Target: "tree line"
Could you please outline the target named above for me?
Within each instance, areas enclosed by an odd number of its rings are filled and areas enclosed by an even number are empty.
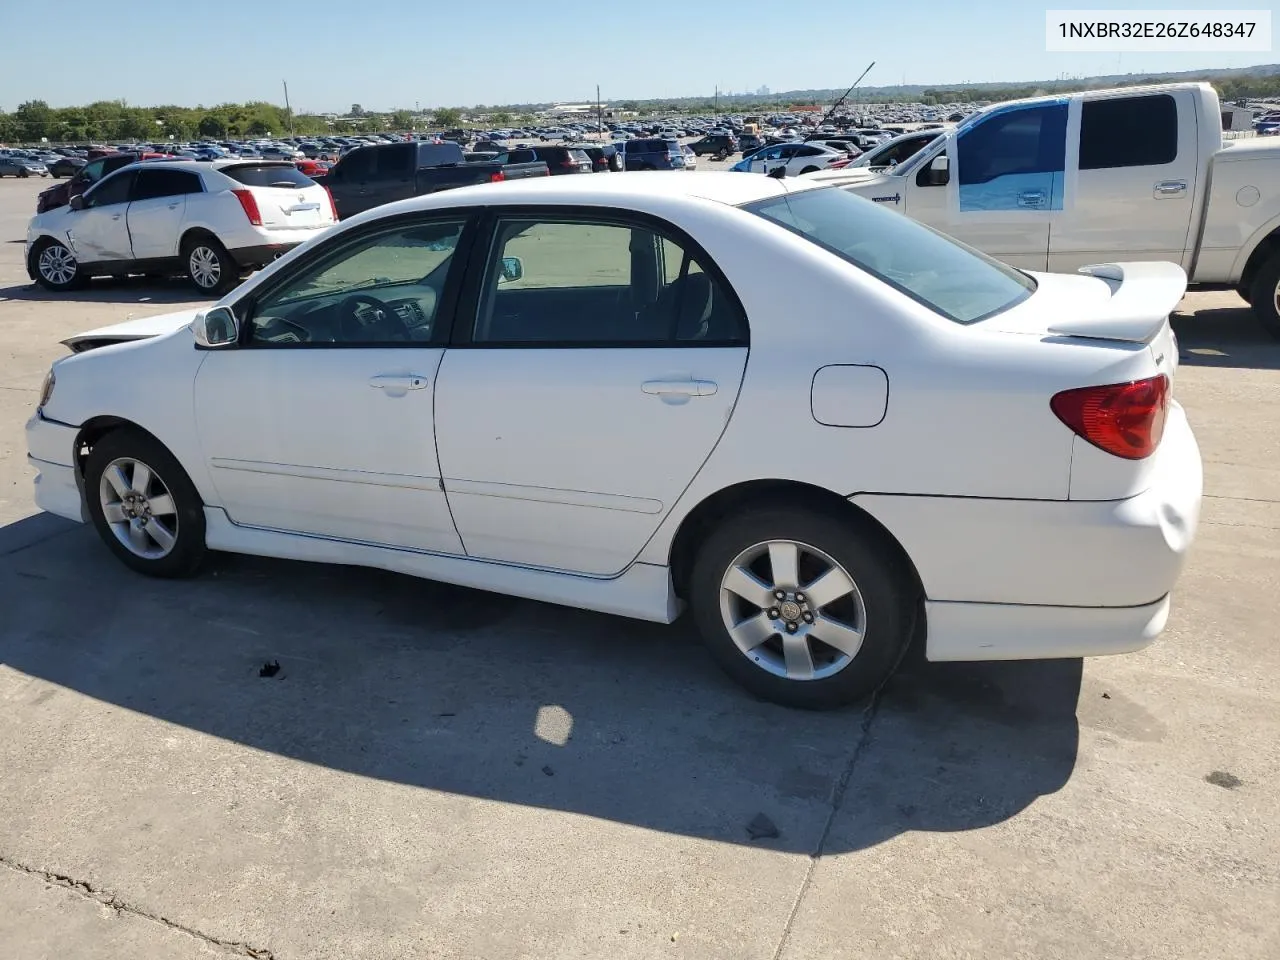
[[[427,118],[404,109],[374,113],[354,103],[346,116],[338,120],[315,114],[295,113],[265,101],[191,108],[174,105],[137,107],[120,100],[104,100],[81,106],[54,108],[41,99],[22,103],[11,113],[0,111],[0,143],[36,143],[46,138],[49,142],[181,141],[199,138],[220,139],[269,136],[368,133],[387,130],[444,129],[461,125],[467,115],[482,115],[494,126],[535,123],[534,111],[543,105],[438,108]],[[932,87],[893,96],[873,91],[862,93],[856,99],[883,102],[898,100],[933,104],[1001,101],[1051,93],[1085,90],[1099,86],[1097,81],[1054,81],[1034,86],[1011,85]],[[778,110],[794,104],[828,102],[842,91],[804,91],[815,96],[797,96],[797,92],[765,98],[742,96],[711,98],[699,97],[659,100],[633,100],[612,103],[612,108],[659,115],[733,110],[743,112]],[[1234,74],[1207,76],[1225,102],[1246,99],[1280,99],[1280,74]],[[1107,82],[1117,86],[1170,82],[1172,77],[1146,76]],[[1196,79],[1180,73],[1176,80]]]
[[[174,105],[136,107],[119,100],[99,101],[83,106],[54,108],[39,99],[21,103],[13,113],[0,112],[0,143],[76,142],[81,143],[129,141],[185,141],[197,138],[234,139],[249,137],[358,133],[456,126],[462,121],[461,108],[440,108],[424,124],[408,110],[374,114],[353,103],[353,112],[340,121],[314,114],[294,113],[269,102],[223,104],[212,107],[185,107]]]

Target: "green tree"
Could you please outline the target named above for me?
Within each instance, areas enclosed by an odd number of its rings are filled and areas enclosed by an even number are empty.
[[[221,139],[227,135],[225,119],[214,113],[206,113],[199,119],[197,128],[200,135],[204,137]]]
[[[502,111],[494,114],[491,119],[492,119],[493,123],[499,126],[509,126],[512,121],[512,115],[508,112]]]
[[[365,115],[365,111],[361,105],[357,103],[353,103],[350,108],[349,115],[353,117],[362,117]]]
[[[413,121],[411,113],[406,110],[396,110],[391,117],[391,124],[393,129],[397,131],[409,131],[413,125]]]
[[[55,113],[44,100],[31,100],[19,105],[15,114],[19,129],[20,138],[27,141],[36,141],[54,134]]]
[[[434,113],[434,120],[436,125],[442,127],[456,127],[462,122],[462,111],[457,108],[439,108]]]

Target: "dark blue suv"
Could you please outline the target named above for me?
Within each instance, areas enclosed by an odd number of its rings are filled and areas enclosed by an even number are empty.
[[[685,170],[685,159],[678,141],[671,139],[645,138],[619,142],[617,146],[624,157],[626,170]]]

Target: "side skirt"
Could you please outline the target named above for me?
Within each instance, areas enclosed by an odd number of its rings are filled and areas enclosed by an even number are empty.
[[[668,567],[636,562],[617,578],[603,579],[499,563],[237,525],[219,508],[205,506],[206,540],[209,549],[276,558],[370,567],[518,597],[662,623],[674,622],[684,606],[675,594]]]

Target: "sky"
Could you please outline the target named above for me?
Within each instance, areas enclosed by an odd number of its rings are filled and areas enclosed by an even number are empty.
[[[282,80],[288,80],[291,106],[298,112],[345,111],[355,102],[367,110],[507,103],[593,101],[598,83],[603,100],[711,95],[714,90],[845,88],[874,60],[866,86],[1054,79],[1060,76],[1238,67],[1277,61],[1275,53],[1123,54],[1045,53],[1045,9],[1169,9],[1178,3],[996,0],[935,0],[799,3],[776,0],[563,0],[530,5],[500,0],[321,0],[265,4],[226,0],[216,4],[147,0],[104,6],[97,0],[59,0],[55,7],[5,0],[0,29],[0,109],[11,111],[30,98],[58,107],[116,98],[138,106],[169,104],[188,106],[255,100],[283,103]],[[1270,8],[1257,0],[1181,2],[1181,7]]]

